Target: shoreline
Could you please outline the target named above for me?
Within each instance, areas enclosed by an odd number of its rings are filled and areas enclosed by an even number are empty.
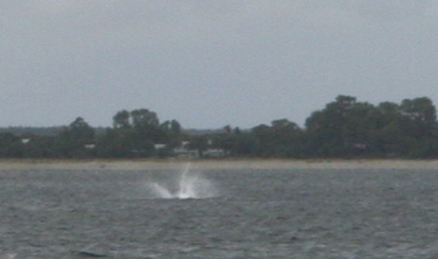
[[[26,160],[28,159],[20,160],[15,159],[11,160],[5,159],[0,161],[0,171],[25,170],[78,170],[93,171],[100,170],[121,171],[144,170],[179,170],[185,167],[189,164],[191,168],[199,170],[230,170],[249,169],[258,170],[281,169],[383,169],[438,169],[438,160],[369,160],[365,159],[361,160],[293,160],[271,159],[263,160],[259,159],[225,160],[126,160]]]

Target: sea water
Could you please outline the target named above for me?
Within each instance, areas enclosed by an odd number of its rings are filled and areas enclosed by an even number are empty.
[[[438,214],[438,172],[433,170],[255,170],[212,170],[200,171],[184,168],[180,170],[139,171],[0,171],[0,258],[85,258],[99,256],[106,258],[334,258],[436,258],[438,254],[437,222]]]

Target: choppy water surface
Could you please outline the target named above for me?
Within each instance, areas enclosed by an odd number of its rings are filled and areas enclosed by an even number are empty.
[[[193,171],[187,168],[180,171],[27,171],[0,171],[0,259],[39,258],[88,258],[100,256],[104,258],[324,258],[348,259],[371,258],[438,258],[438,228],[436,223],[438,218],[438,171],[366,170],[276,170],[269,171],[255,170],[227,170]]]

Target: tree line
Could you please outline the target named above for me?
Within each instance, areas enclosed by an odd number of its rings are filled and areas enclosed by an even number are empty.
[[[172,120],[161,122],[156,113],[147,109],[123,110],[113,115],[113,127],[94,129],[81,117],[76,118],[70,125],[57,129],[54,134],[38,134],[26,132],[0,132],[0,158],[124,158],[175,157],[183,155],[195,157],[278,158],[306,159],[311,158],[339,158],[343,159],[358,158],[438,158],[438,125],[435,106],[429,98],[425,97],[404,100],[400,103],[384,102],[377,105],[359,101],[355,97],[341,95],[321,109],[314,112],[306,119],[304,127],[285,119],[274,120],[269,124],[262,124],[249,129],[227,126],[218,131],[208,131],[198,134],[184,130],[178,121]]]

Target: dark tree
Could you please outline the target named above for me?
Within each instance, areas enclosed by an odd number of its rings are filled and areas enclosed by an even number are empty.
[[[88,125],[82,117],[78,117],[67,127],[58,135],[55,141],[55,148],[57,152],[58,156],[62,157],[73,158],[81,158],[90,157],[92,154],[88,148],[94,146],[94,129]]]
[[[343,157],[349,155],[349,147],[346,141],[346,132],[347,120],[352,109],[356,104],[356,98],[348,96],[341,96],[343,95],[337,97],[335,102],[330,103],[326,105],[325,109],[315,112],[307,119],[305,124],[311,147],[314,151],[316,156],[331,157]]]
[[[147,129],[152,128],[150,129],[155,129],[159,127],[159,121],[158,117],[156,113],[148,110],[149,109],[138,109],[131,111],[131,113],[132,123],[135,128],[140,129]]]
[[[19,158],[23,156],[23,143],[22,143],[20,138],[11,133],[7,132],[3,132],[5,133],[0,133],[0,157],[7,158]]]
[[[130,120],[131,116],[129,112],[125,110],[121,110],[123,111],[119,111],[113,118],[113,127],[116,128],[130,128],[131,126]]]

